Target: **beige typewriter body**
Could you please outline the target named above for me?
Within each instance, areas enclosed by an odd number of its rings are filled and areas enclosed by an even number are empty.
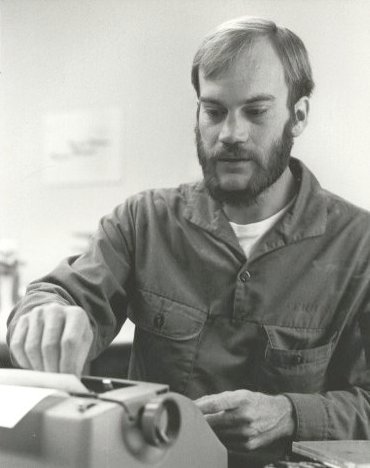
[[[175,393],[168,392],[168,388],[163,385],[129,381],[94,378],[81,378],[84,390],[71,388],[63,389],[63,374],[51,374],[26,371],[0,369],[0,385],[19,385],[31,387],[50,387],[53,381],[62,392],[45,398],[32,409],[12,428],[0,427],[0,467],[5,468],[73,468],[134,468],[155,466],[162,468],[227,468],[227,453],[206,422],[197,407],[187,398]]]

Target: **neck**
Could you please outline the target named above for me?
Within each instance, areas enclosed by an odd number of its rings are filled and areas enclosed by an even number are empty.
[[[296,182],[289,168],[287,168],[276,182],[261,194],[257,198],[253,204],[237,205],[224,204],[223,208],[225,213],[229,220],[238,224],[248,224],[257,222],[267,218],[275,214],[285,207],[293,197],[296,192]]]

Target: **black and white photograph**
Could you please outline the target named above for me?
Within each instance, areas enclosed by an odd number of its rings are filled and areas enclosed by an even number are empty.
[[[265,468],[298,467],[370,468],[370,0],[0,0],[0,468]]]

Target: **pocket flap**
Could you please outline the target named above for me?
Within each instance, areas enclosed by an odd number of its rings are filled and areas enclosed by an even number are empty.
[[[267,361],[275,365],[282,367],[290,367],[294,365],[317,363],[328,360],[331,354],[332,345],[330,344],[331,343],[314,348],[301,350],[290,350],[276,349],[269,346],[266,349],[265,357]]]
[[[128,315],[131,321],[138,327],[161,336],[175,340],[185,340],[193,338],[199,334],[202,329],[207,317],[206,312],[178,302],[154,293],[142,290],[139,290],[136,295],[130,311]]]
[[[328,333],[323,329],[304,329],[264,325],[264,329],[268,338],[268,343],[265,350],[265,359],[272,364],[283,367],[288,367],[301,364],[317,363],[327,361],[331,356],[335,340],[336,334],[328,338],[324,336]]]

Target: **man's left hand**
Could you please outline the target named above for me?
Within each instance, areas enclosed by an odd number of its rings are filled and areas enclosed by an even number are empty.
[[[257,392],[253,392],[246,390],[235,390],[212,395],[207,395],[195,401],[196,405],[200,408],[206,419],[217,435],[227,448],[242,451],[249,451],[268,444],[283,437],[291,437],[295,430],[295,424],[292,405],[289,399],[282,395],[272,396]]]

